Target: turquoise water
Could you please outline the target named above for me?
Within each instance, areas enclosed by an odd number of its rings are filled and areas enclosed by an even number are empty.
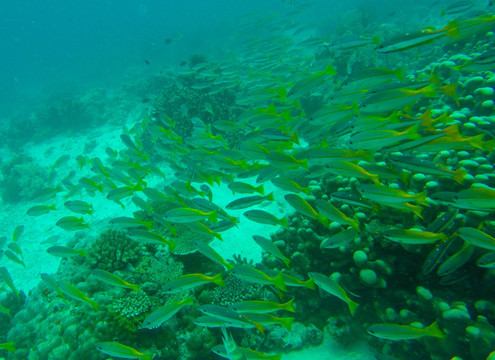
[[[302,359],[310,355],[318,359],[493,359],[495,348],[495,309],[493,284],[495,263],[495,187],[493,175],[495,85],[493,44],[495,17],[491,4],[485,1],[435,2],[377,2],[279,1],[238,3],[224,1],[176,3],[169,2],[52,4],[21,2],[3,5],[3,67],[0,71],[1,160],[0,357],[11,359],[104,359],[108,358],[171,359]]]

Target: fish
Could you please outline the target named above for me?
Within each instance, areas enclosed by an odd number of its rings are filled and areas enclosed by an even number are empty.
[[[135,185],[137,186],[132,187],[126,186],[113,189],[109,191],[107,195],[107,199],[112,200],[116,202],[118,202],[123,199],[133,195],[136,191],[141,191],[143,190],[140,184]]]
[[[420,136],[417,132],[417,125],[414,125],[403,131],[399,131],[384,129],[372,130],[353,133],[350,137],[349,146],[354,149],[361,149],[371,151],[375,151],[395,145],[405,140],[411,140],[420,138]]]
[[[391,155],[386,159],[391,161],[395,166],[415,172],[420,173],[427,174],[425,175],[442,176],[452,178],[453,180],[462,185],[464,183],[464,179],[467,173],[463,170],[449,170],[438,164],[432,161],[415,156],[399,155]]]
[[[476,228],[470,227],[462,227],[457,230],[457,234],[467,243],[483,249],[486,249],[491,251],[495,251],[495,238]]]
[[[495,189],[490,187],[473,187],[473,186],[467,189],[459,191],[455,196],[454,201],[452,205],[458,208],[464,209],[484,211],[491,211],[495,210]]]
[[[299,145],[299,141],[297,133],[295,132],[291,134],[288,133],[279,129],[273,128],[268,128],[264,129],[259,132],[260,136],[264,138],[264,139],[278,141],[291,141]]]
[[[94,195],[97,191],[101,193],[105,192],[104,191],[104,187],[103,184],[98,184],[94,179],[86,178],[88,177],[83,177],[79,179],[79,184],[86,189],[86,190],[90,195]]]
[[[261,313],[244,313],[243,315],[247,317],[251,321],[258,323],[264,326],[269,326],[277,324],[281,325],[291,332],[291,327],[295,317],[277,317],[271,314]]]
[[[109,223],[123,229],[132,228],[136,228],[145,227],[149,229],[151,229],[153,224],[153,222],[149,221],[145,221],[129,217],[126,217],[122,216],[124,217],[119,217],[112,219]]]
[[[254,240],[262,249],[280,260],[285,264],[288,269],[290,264],[290,259],[283,255],[279,248],[273,244],[270,240],[258,235],[253,235]]]
[[[45,188],[40,190],[36,192],[31,201],[37,203],[43,203],[48,201],[55,197],[57,194],[63,190],[62,186],[58,186],[54,188]]]
[[[435,243],[447,239],[447,235],[443,233],[436,233],[422,230],[418,229],[405,229],[402,228],[398,229],[393,229],[385,230],[383,234],[388,240],[402,244],[414,245],[429,244]]]
[[[155,354],[146,354],[139,351],[131,347],[112,341],[114,342],[97,342],[95,345],[96,349],[106,355],[118,357],[118,358],[131,359],[152,360]]]
[[[457,1],[448,5],[441,13],[441,16],[450,15],[455,15],[466,12],[466,11],[470,9],[474,6],[473,2],[461,0],[462,1]]]
[[[10,250],[6,250],[5,252],[4,250],[4,255],[10,260],[26,268],[24,261],[22,260],[18,257],[11,251]]]
[[[57,226],[65,230],[72,231],[82,230],[85,229],[89,229],[89,225],[85,222],[84,221],[83,217],[78,218],[73,216],[66,216],[61,218],[56,222],[56,226]]]
[[[198,209],[190,208],[175,208],[167,211],[163,214],[163,218],[167,221],[173,223],[187,223],[201,221],[207,219],[213,223],[217,223],[217,215],[216,211],[205,212]]]
[[[187,306],[193,305],[193,297],[189,296],[182,300],[169,303],[162,306],[153,312],[145,318],[141,326],[142,329],[152,329],[160,327],[162,324],[171,318],[183,308]]]
[[[23,226],[25,225],[17,225],[13,232],[12,242],[17,242],[21,237],[24,232],[25,227]]]
[[[328,201],[319,198],[316,202],[316,206],[321,213],[325,218],[339,223],[345,225],[349,225],[357,231],[361,230],[359,222],[357,218],[352,219],[347,216]]]
[[[354,177],[358,179],[368,179],[377,185],[382,185],[379,179],[379,175],[370,173],[362,167],[356,164],[346,161],[336,161],[338,162],[331,163],[328,168],[329,172],[338,175],[346,177]]]
[[[206,243],[205,242],[196,240],[194,243],[195,246],[201,254],[205,256],[214,262],[224,267],[229,271],[233,269],[234,265],[233,265],[229,263],[225,260],[212,248]]]
[[[257,196],[259,195],[245,197],[234,200],[228,204],[226,206],[227,209],[234,210],[238,210],[247,208],[258,204],[263,202],[264,201],[274,201],[274,197],[273,192],[269,194],[264,196]]]
[[[343,301],[348,305],[351,315],[355,315],[354,314],[359,304],[350,299],[347,293],[343,287],[339,285],[336,281],[329,277],[320,273],[310,272],[308,276],[312,277],[319,288],[328,293],[338,298]]]
[[[288,154],[284,153],[280,151],[274,151],[268,153],[266,157],[270,164],[279,169],[297,169],[301,167],[308,169],[308,164],[307,159],[298,159]]]
[[[330,63],[323,71],[314,73],[299,80],[295,82],[295,83],[287,93],[288,98],[292,99],[296,99],[301,97],[310,93],[324,83],[328,78],[328,77],[336,74],[336,71]]]
[[[92,215],[94,210],[93,205],[81,200],[73,200],[69,201],[65,201],[64,206],[74,213],[76,213],[84,215]]]
[[[258,223],[270,225],[280,225],[285,228],[287,228],[288,224],[287,216],[279,219],[272,214],[262,210],[250,210],[243,213],[244,216],[250,220]]]
[[[17,290],[12,279],[8,270],[6,267],[0,267],[0,279],[17,295],[15,296],[19,296],[20,292],[21,291]]]
[[[269,313],[276,312],[280,310],[283,310],[295,313],[295,309],[293,304],[294,298],[285,303],[281,303],[270,301],[253,300],[234,303],[228,307],[239,313]]]
[[[228,187],[234,194],[239,193],[247,194],[258,193],[261,195],[264,195],[264,185],[262,184],[258,186],[254,186],[243,182],[237,181],[234,182],[230,183],[229,182]]]
[[[28,209],[26,213],[29,216],[38,216],[46,214],[52,211],[56,210],[55,205],[41,205],[37,206],[34,206]]]
[[[477,259],[476,264],[477,266],[485,268],[491,268],[491,269],[495,268],[495,252],[490,252],[483,255]]]
[[[173,253],[177,242],[166,239],[158,234],[151,231],[144,230],[132,228],[127,230],[127,235],[132,239],[136,241],[160,245],[167,245],[170,249]]]
[[[289,193],[289,194],[284,195],[284,198],[290,206],[294,208],[297,212],[301,214],[309,217],[313,219],[317,220],[325,226],[329,225],[328,219],[327,219],[322,215],[317,212],[307,201],[298,195]]]
[[[76,250],[72,248],[64,246],[51,246],[53,247],[49,247],[46,251],[47,253],[53,256],[65,258],[80,256],[86,257],[86,253],[83,249],[79,250]]]
[[[246,356],[245,355],[240,349],[235,342],[235,341],[230,333],[226,330],[225,326],[221,327],[223,337],[222,338],[223,344],[227,354],[227,358],[230,360],[247,360]]]
[[[125,134],[121,134],[120,137],[122,141],[126,146],[129,150],[130,150],[136,155],[146,160],[148,159],[148,155],[143,153],[136,145],[132,140],[129,135]]]
[[[49,274],[45,273],[41,273],[40,276],[45,283],[53,290],[56,291],[65,304],[67,304],[67,302],[63,293],[59,287],[57,283]]]
[[[342,231],[332,236],[328,237],[322,240],[320,244],[320,249],[329,249],[338,248],[347,244],[353,241],[360,234],[357,230],[351,227],[351,228]]]
[[[243,315],[238,313],[233,310],[219,305],[208,304],[206,305],[200,305],[198,308],[199,311],[208,316],[222,321],[224,323],[220,326],[248,328],[253,327],[258,329],[262,334],[264,331],[264,327],[260,324],[251,321]]]
[[[281,360],[282,356],[281,354],[273,355],[267,355],[263,353],[247,348],[239,347],[239,348],[246,358],[248,360]],[[217,345],[210,350],[217,355],[224,358],[228,359],[228,355],[226,350],[223,344]]]
[[[438,268],[436,272],[438,276],[444,276],[448,275],[452,273],[460,268],[469,261],[474,253],[475,246],[471,245],[467,243],[464,243],[463,247],[458,251],[446,259]]]
[[[219,286],[225,286],[225,284],[220,273],[216,275],[211,277],[201,273],[193,273],[189,274],[183,275],[175,279],[170,281],[162,287],[163,292],[168,294],[177,293],[183,292],[208,283],[213,283]]]
[[[255,268],[251,266],[246,264],[236,265],[231,271],[234,276],[242,280],[248,281],[248,282],[266,285],[273,285],[285,293],[287,291],[285,283],[281,273],[278,273],[275,277],[271,277],[262,271]]]
[[[79,290],[74,286],[68,283],[64,283],[59,286],[60,289],[64,294],[73,299],[87,304],[91,306],[95,311],[99,311],[99,308],[98,304],[90,299],[89,297]]]
[[[137,292],[140,292],[139,285],[130,283],[122,279],[116,275],[112,273],[105,270],[99,269],[94,269],[91,274],[101,281],[111,285],[114,286],[126,288],[133,290]]]
[[[446,336],[439,327],[437,321],[434,321],[431,325],[425,328],[415,327],[417,326],[392,324],[388,323],[374,324],[367,329],[368,333],[376,337],[383,339],[395,341],[417,339],[427,336],[439,338],[446,338]]]
[[[426,192],[423,192],[414,194],[410,194],[402,190],[385,186],[381,186],[369,184],[362,184],[357,187],[363,197],[378,203],[392,204],[397,203],[403,203],[413,201],[419,204],[423,205],[428,206],[428,204]]]
[[[302,192],[307,195],[309,195],[311,191],[311,187],[304,187],[300,185],[295,181],[285,177],[277,176],[279,177],[273,178],[270,180],[275,186],[283,190],[298,193],[298,192]]]

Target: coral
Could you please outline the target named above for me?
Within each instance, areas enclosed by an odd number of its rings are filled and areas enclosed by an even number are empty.
[[[36,163],[33,158],[27,155],[21,154],[11,159],[9,163],[3,164],[1,170],[3,178],[0,184],[0,189],[3,201],[12,203],[22,201],[30,200],[37,192],[50,185],[47,181],[48,177],[48,172]]]
[[[263,287],[258,284],[249,283],[229,274],[225,279],[225,287],[215,287],[211,292],[211,302],[215,304],[228,307],[234,303],[253,299],[260,298],[263,293]]]
[[[142,314],[148,311],[151,306],[151,302],[148,296],[143,292],[131,292],[125,297],[117,299],[113,302],[112,307],[114,310],[122,316],[128,318],[133,318]]]
[[[129,264],[136,266],[141,259],[143,252],[142,246],[125,235],[125,233],[120,231],[110,229],[101,233],[99,237],[91,246],[89,250],[89,255],[86,261],[90,263],[90,268],[100,268],[111,272],[117,270],[123,269]]]
[[[266,339],[263,343],[262,348],[263,351],[280,351],[281,348],[285,352],[299,350],[307,346],[315,346],[320,344],[323,339],[323,332],[314,326],[312,325],[306,326],[300,323],[296,322],[292,324],[292,330],[288,331],[285,327],[279,326],[270,331],[267,335]]]
[[[195,359],[199,360],[208,358],[211,353],[211,348],[218,343],[214,335],[213,337],[212,331],[207,328],[203,327],[196,327],[189,333],[189,337],[186,343],[186,347],[188,351],[188,359],[194,360]]]

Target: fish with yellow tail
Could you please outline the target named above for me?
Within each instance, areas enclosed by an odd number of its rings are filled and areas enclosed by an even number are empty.
[[[418,339],[426,336],[440,338],[446,338],[446,336],[439,327],[437,321],[434,321],[431,325],[425,328],[411,325],[402,325],[385,323],[375,324],[371,325],[368,329],[368,333],[374,336],[382,339],[396,341]]]
[[[343,301],[348,305],[351,315],[355,315],[354,314],[359,304],[350,299],[347,293],[343,287],[339,285],[336,281],[329,277],[320,273],[312,272],[307,274],[314,279],[315,283],[319,286],[319,288],[328,293],[338,298]]]
[[[113,356],[120,358],[127,359],[131,359],[152,360],[155,354],[146,354],[139,351],[131,347],[121,344],[117,342],[99,342],[95,344],[96,349],[106,355]]]

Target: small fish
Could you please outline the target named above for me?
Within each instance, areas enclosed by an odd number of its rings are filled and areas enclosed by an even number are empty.
[[[440,338],[446,338],[446,336],[440,329],[436,320],[431,325],[425,328],[421,328],[413,326],[407,325],[401,325],[384,323],[371,325],[368,329],[368,333],[379,338],[389,340],[395,341],[416,339],[427,336],[435,337]]]
[[[234,276],[242,280],[254,283],[266,285],[273,285],[285,293],[287,291],[285,283],[283,278],[282,273],[278,273],[275,277],[271,277],[265,273],[247,264],[235,266],[231,271]]]
[[[201,221],[207,219],[211,222],[217,223],[217,215],[216,211],[206,212],[202,211],[198,209],[190,208],[176,208],[171,210],[166,211],[163,215],[163,217],[166,221],[174,223],[187,223]]]
[[[358,188],[364,198],[374,201],[378,203],[402,203],[412,201],[422,205],[428,206],[426,192],[423,192],[414,194],[410,194],[402,190],[385,186],[381,186],[369,184],[367,185],[361,184]]]
[[[52,246],[46,250],[47,253],[53,256],[65,258],[80,256],[86,257],[86,254],[84,250],[76,250],[72,248],[63,246]]]
[[[217,305],[207,304],[209,305],[200,305],[197,309],[207,316],[221,320],[223,322],[223,326],[236,327],[246,328],[247,327],[256,327],[262,334],[265,328],[260,324],[251,321],[241,314],[238,313],[231,309]]]
[[[237,181],[229,184],[228,183],[228,187],[234,194],[237,193],[245,193],[250,194],[255,192],[261,194],[259,195],[264,195],[264,187],[263,185],[255,186],[242,182]]]
[[[63,190],[62,186],[58,186],[54,188],[45,188],[35,193],[35,194],[31,200],[32,202],[39,203],[43,203],[53,198],[60,192]]]
[[[348,225],[352,226],[356,231],[360,230],[359,220],[358,222],[357,218],[353,219],[350,218],[338,209],[328,201],[319,198],[316,202],[316,206],[323,216],[330,220],[335,221],[341,224]]]
[[[205,256],[214,262],[220,265],[225,267],[229,272],[234,266],[225,260],[212,248],[206,243],[203,241],[199,241],[197,240],[193,242],[195,246],[201,254]]]
[[[283,190],[284,190],[292,192],[302,192],[308,196],[311,190],[309,187],[304,187],[300,185],[296,182],[286,177],[279,177],[281,176],[271,179],[271,182],[277,187]]]
[[[117,226],[117,227],[126,229],[129,228],[134,228],[145,227],[149,229],[151,229],[153,224],[151,221],[144,221],[129,217],[118,217],[111,220],[110,219],[110,224]]]
[[[476,228],[470,227],[462,227],[457,230],[457,234],[467,243],[475,246],[481,248],[486,249],[491,251],[495,251],[495,238],[487,234]]]
[[[20,247],[17,242],[11,242],[13,243],[9,243],[7,247],[14,253],[20,257],[20,259],[24,260],[21,248]]]
[[[222,338],[223,344],[227,354],[228,359],[231,360],[247,360],[246,356],[245,355],[240,349],[237,345],[231,334],[226,330],[225,326],[221,328],[223,337]]]
[[[336,70],[335,70],[330,63],[324,70],[305,77],[297,81],[292,87],[288,93],[288,97],[293,99],[298,98],[310,93],[325,82],[328,78],[328,77],[336,74]]]
[[[246,358],[248,360],[281,360],[282,356],[281,354],[273,355],[269,355],[247,348],[239,347],[239,348]],[[223,344],[217,345],[212,348],[211,351],[221,357],[228,359],[228,355],[224,345]],[[493,360],[492,358],[488,360]]]
[[[109,191],[107,195],[107,199],[112,200],[118,202],[123,199],[133,195],[136,191],[140,191],[143,190],[140,184],[137,185],[133,187],[130,187],[126,186],[113,189]]]
[[[141,326],[142,329],[152,329],[160,327],[162,324],[171,318],[183,308],[183,307],[193,305],[193,297],[189,296],[183,300],[169,303],[164,305],[156,310],[146,317]]]
[[[79,200],[74,200],[70,201],[66,201],[64,204],[69,210],[75,213],[81,214],[83,215],[87,214],[88,215],[92,215],[94,210],[93,205],[83,201]]]
[[[0,277],[7,286],[18,296],[19,296],[20,291],[16,289],[16,288],[10,275],[6,267],[0,267]]]
[[[17,242],[21,237],[24,232],[25,227],[23,226],[25,225],[19,225],[14,229],[13,234],[12,241],[15,242]]]
[[[465,12],[470,9],[474,6],[473,2],[461,0],[462,1],[457,1],[448,5],[441,13],[442,16],[449,15],[454,15],[459,14]]]
[[[356,164],[346,161],[337,161],[329,164],[329,172],[338,175],[346,177],[354,177],[358,179],[368,179],[377,185],[382,185],[379,179],[379,175],[370,173],[362,167]]]
[[[45,281],[50,288],[55,291],[56,291],[63,301],[63,302],[67,304],[67,302],[63,293],[59,287],[57,283],[49,274],[45,273],[41,273],[40,275],[43,281]]]
[[[416,245],[427,244],[431,244],[443,240],[447,239],[447,235],[443,233],[437,233],[425,231],[418,229],[402,229],[390,229],[383,232],[383,234],[388,240],[402,244]]]
[[[211,277],[200,273],[193,273],[180,276],[164,285],[163,292],[168,294],[184,292],[185,291],[207,283],[213,283],[220,286],[226,286],[222,278],[221,273]]]
[[[106,355],[113,356],[120,358],[129,359],[133,359],[152,360],[155,354],[148,354],[142,353],[135,349],[131,347],[121,344],[117,342],[99,342],[95,344],[96,349]]]
[[[160,245],[167,245],[170,249],[172,253],[176,247],[176,242],[166,239],[158,234],[150,231],[131,228],[131,229],[127,230],[127,233],[130,238],[136,241]]]
[[[319,214],[305,199],[296,194],[287,194],[283,196],[287,203],[291,206],[299,213],[321,222],[324,226],[328,226],[329,222],[324,216]]]
[[[320,249],[329,249],[338,248],[347,244],[351,242],[359,235],[358,231],[351,227],[351,228],[340,232],[332,236],[328,237],[321,241],[320,245]]]
[[[254,322],[258,323],[264,326],[270,326],[278,324],[283,326],[289,331],[291,331],[291,327],[295,317],[277,317],[273,315],[264,313],[246,313],[242,315],[244,315],[250,320]]]
[[[68,283],[66,283],[59,286],[60,290],[66,295],[75,300],[89,304],[95,311],[98,311],[99,307],[97,303],[93,301],[87,296],[82,292],[72,285]]]
[[[264,301],[256,300],[239,302],[232,304],[229,308],[239,313],[270,313],[275,312],[281,310],[289,311],[294,313],[295,309],[293,303],[294,299],[292,299],[285,303],[281,303],[270,301]]]
[[[130,135],[125,134],[121,134],[120,137],[123,142],[129,150],[130,150],[138,156],[145,159],[146,160],[148,159],[148,155],[143,153],[142,152],[136,145],[129,136]]]
[[[89,225],[85,222],[84,223],[83,217],[78,218],[73,216],[68,216],[60,218],[55,225],[65,230],[71,231],[75,231],[85,229],[89,229]]]
[[[51,211],[56,210],[55,205],[41,205],[37,206],[34,206],[27,210],[26,214],[29,216],[38,216],[46,214]]]
[[[347,293],[343,287],[339,285],[336,281],[325,275],[318,273],[313,272],[307,274],[314,279],[315,282],[321,289],[347,303],[351,314],[353,316],[359,304],[350,299]]]
[[[26,267],[23,261],[16,256],[12,251],[8,250],[6,250],[5,252],[4,250],[4,255],[10,260],[26,268]]]
[[[267,128],[265,129],[264,129],[259,132],[260,136],[268,140],[279,141],[291,141],[295,143],[295,144],[299,144],[299,141],[297,133],[295,132],[291,134],[275,128]]]
[[[273,201],[274,197],[273,193],[271,193],[265,196],[250,196],[237,199],[233,201],[226,205],[226,208],[232,210],[238,210],[247,208],[258,204],[263,202],[264,201]]]
[[[272,243],[273,242],[263,237],[258,235],[254,235],[253,238],[256,243],[265,251],[284,262],[284,263],[288,269],[290,264],[290,259],[283,255],[279,248]]]
[[[280,151],[275,151],[268,153],[266,157],[270,164],[279,169],[298,169],[301,167],[308,169],[308,163],[307,159],[298,159],[288,154],[284,153]]]
[[[473,254],[474,254],[475,246],[469,245],[468,243],[464,243],[463,247],[458,251],[446,259],[438,268],[436,272],[438,276],[445,276],[450,274],[459,269],[470,260]]]
[[[112,273],[101,269],[96,269],[92,271],[92,273],[96,278],[104,282],[113,286],[121,287],[126,288],[133,290],[137,292],[140,292],[139,287],[139,285],[130,283],[124,280]]]
[[[495,189],[490,187],[471,187],[464,190],[459,191],[455,196],[453,206],[463,209],[477,210],[482,211],[491,211],[495,210]]]
[[[495,252],[490,252],[483,255],[479,258],[477,259],[476,264],[477,266],[485,268],[491,268],[491,269],[495,268]]]
[[[288,226],[288,221],[286,216],[280,219],[276,217],[272,214],[262,210],[250,210],[243,213],[244,216],[250,220],[258,223],[270,225],[280,225],[285,228]]]
[[[98,184],[95,180],[85,177],[81,177],[83,178],[79,179],[79,184],[85,188],[87,192],[91,195],[93,195],[98,191],[102,193],[104,192],[104,189],[103,184]]]

